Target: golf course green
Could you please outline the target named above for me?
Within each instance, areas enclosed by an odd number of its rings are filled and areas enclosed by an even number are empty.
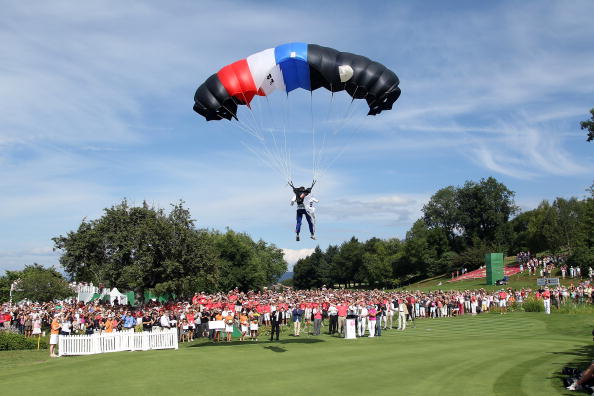
[[[215,344],[202,340],[180,345],[179,350],[116,353],[99,355],[50,359],[47,351],[16,351],[0,352],[0,378],[3,394],[82,395],[113,395],[136,394],[165,395],[270,395],[274,394],[313,395],[541,395],[576,394],[563,389],[560,372],[565,365],[589,365],[593,351],[591,333],[594,320],[590,315],[578,314],[508,313],[418,320],[404,332],[393,330],[385,331],[382,337],[346,340],[326,335],[293,337],[288,335],[279,341],[239,342]]]

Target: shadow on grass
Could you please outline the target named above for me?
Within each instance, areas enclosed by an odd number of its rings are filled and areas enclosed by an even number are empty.
[[[273,352],[282,353],[288,351],[285,348],[273,346],[268,346],[263,348],[266,349],[273,351]]]
[[[593,363],[594,357],[594,345],[586,345],[572,350],[560,352],[550,352],[551,354],[556,355],[563,355],[576,356],[571,361],[563,365],[558,365],[560,366],[549,378],[558,380],[562,385],[564,377],[565,378],[569,376],[562,374],[563,367],[567,367],[576,368],[582,371],[589,367]]]
[[[590,365],[594,359],[594,345],[585,345],[578,348],[572,350],[560,352],[550,352],[551,354],[558,355],[571,355],[575,356],[575,359],[571,361],[570,365],[573,367],[584,366],[586,367]]]
[[[521,389],[521,385],[526,373],[534,366],[540,364],[546,361],[552,364],[552,366],[556,366],[547,378],[552,381],[554,385],[562,395],[577,394],[564,389],[563,379],[568,376],[562,374],[563,366],[573,367],[584,369],[589,366],[594,355],[594,345],[586,345],[581,347],[566,351],[558,352],[548,352],[546,357],[541,356],[521,362],[505,372],[498,376],[493,388],[494,394],[527,395]],[[570,361],[566,363],[555,363],[556,356],[570,356]]]
[[[291,344],[314,344],[322,342],[326,342],[324,340],[315,338],[294,338],[290,339],[282,339],[278,341],[271,341],[267,340],[259,341],[246,341],[218,342],[204,341],[187,346],[191,348],[214,347],[221,347],[241,345],[265,345],[272,344],[266,349],[278,348],[271,345],[275,345],[282,344],[280,345]],[[280,350],[275,352],[281,352]],[[281,351],[284,352],[285,350]]]

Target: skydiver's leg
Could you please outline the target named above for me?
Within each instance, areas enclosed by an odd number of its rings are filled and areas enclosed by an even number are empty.
[[[297,240],[299,240],[299,236],[301,227],[302,220],[302,216],[305,211],[301,209],[298,209],[296,213],[296,232]]]
[[[311,235],[314,236],[314,224],[311,216],[306,212],[305,211],[305,216],[308,223],[309,229]]]

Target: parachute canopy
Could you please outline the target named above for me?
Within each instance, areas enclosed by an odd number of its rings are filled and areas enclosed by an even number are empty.
[[[193,109],[207,120],[237,119],[237,105],[249,105],[255,95],[266,96],[277,90],[288,93],[298,88],[313,91],[322,87],[332,92],[345,91],[354,99],[365,99],[369,107],[368,115],[375,115],[391,108],[400,95],[399,80],[395,73],[379,63],[362,56],[313,44],[294,42],[261,51],[224,67],[207,79],[196,91]]]

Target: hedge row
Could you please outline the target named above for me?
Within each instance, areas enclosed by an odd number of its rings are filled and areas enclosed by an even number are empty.
[[[7,350],[14,350],[37,349],[38,338],[29,338],[22,335],[4,331],[0,333],[0,351]],[[40,341],[39,345],[41,349],[48,349],[48,344],[46,340],[42,338]]]

